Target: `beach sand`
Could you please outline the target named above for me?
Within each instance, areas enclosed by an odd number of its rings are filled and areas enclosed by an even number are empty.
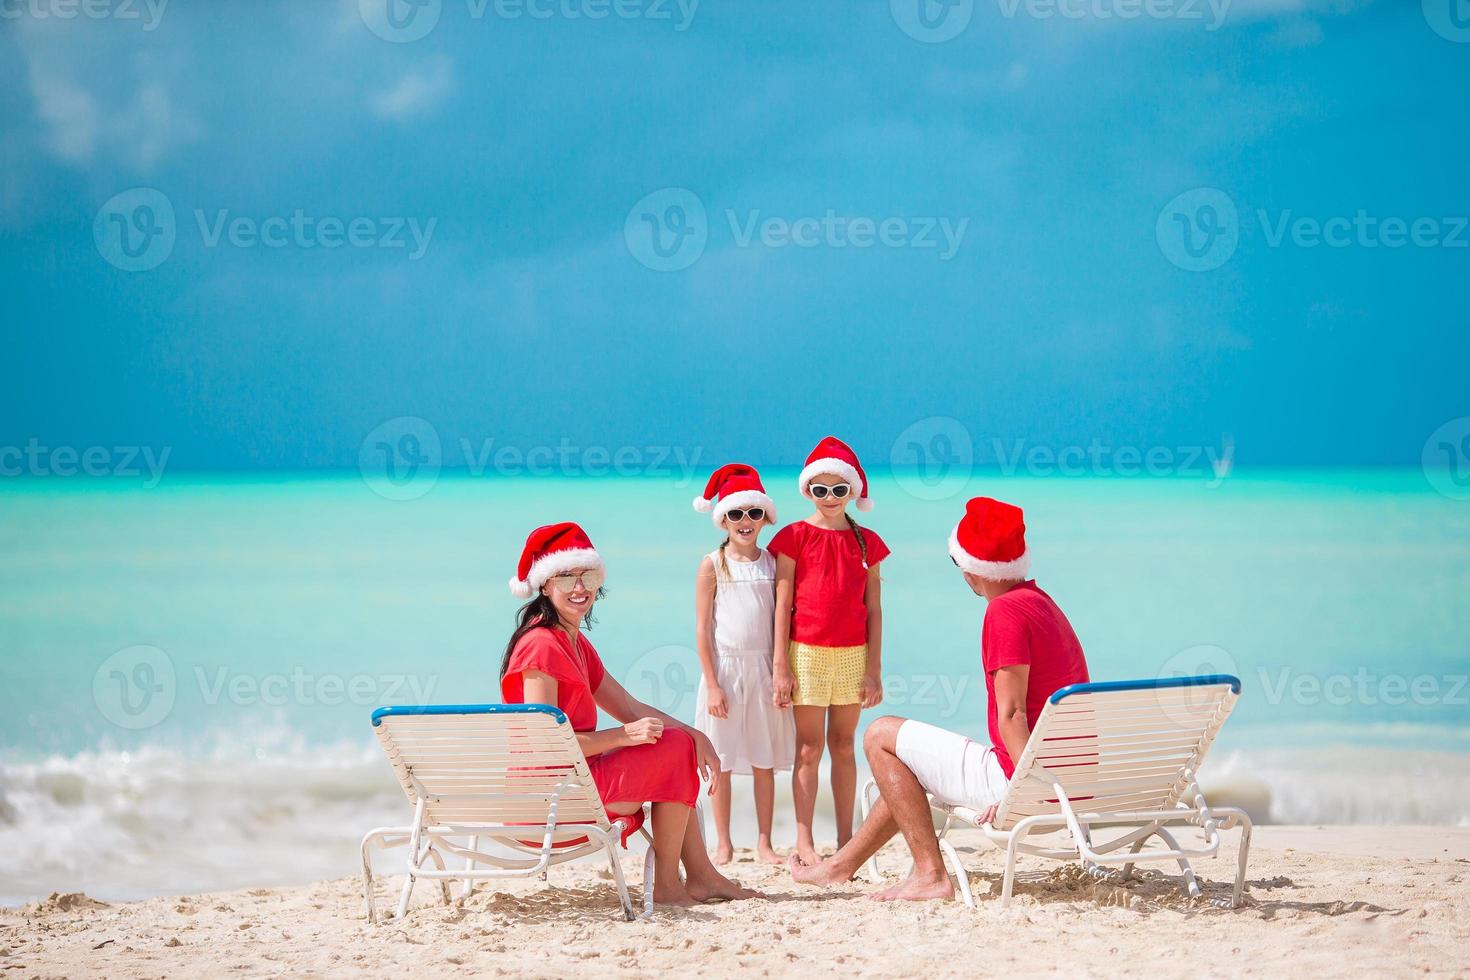
[[[438,904],[438,889],[421,884],[405,923],[366,924],[358,877],[298,887],[257,889],[102,905],[80,895],[57,896],[23,908],[0,910],[0,975],[9,977],[82,976],[142,977],[280,974],[331,976],[414,972],[426,976],[471,973],[519,976],[632,976],[654,972],[695,971],[719,976],[748,971],[779,977],[840,972],[855,976],[1066,975],[1279,975],[1287,969],[1300,976],[1470,976],[1470,829],[1435,827],[1264,827],[1256,828],[1244,907],[1232,911],[1185,899],[1175,878],[1151,869],[1124,885],[1087,879],[1076,866],[1025,858],[1012,909],[998,909],[1001,855],[973,836],[955,838],[978,893],[976,911],[954,902],[876,903],[863,898],[874,886],[862,880],[829,891],[796,886],[782,869],[756,865],[746,850],[732,867],[732,877],[766,892],[771,899],[656,913],[651,920],[623,922],[607,869],[594,859],[551,870],[551,884],[523,880],[487,887],[453,906]],[[1219,857],[1196,864],[1209,898],[1228,895],[1236,835],[1232,831]],[[379,857],[379,909],[391,912],[399,880],[386,875],[399,850]],[[907,867],[895,843],[881,855],[889,879]],[[638,882],[642,848],[636,845],[624,859],[630,882]]]

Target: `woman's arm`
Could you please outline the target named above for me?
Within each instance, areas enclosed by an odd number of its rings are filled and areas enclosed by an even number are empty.
[[[707,555],[701,562],[696,577],[696,647],[705,686],[707,709],[711,717],[721,719],[728,718],[728,707],[724,693],[719,684],[715,666],[712,638],[713,614],[716,591],[716,581],[714,563]]]
[[[653,719],[645,719],[619,728],[575,734],[584,757],[591,757],[619,747],[656,742],[662,731],[662,724]],[[553,705],[557,703],[558,682],[552,676],[536,670],[525,670],[523,674],[523,696],[526,702]]]
[[[860,702],[863,708],[874,707],[882,701],[883,693],[881,674],[882,628],[881,593],[881,582],[879,566],[868,568],[865,598],[866,608],[867,654],[865,675],[860,685]]]
[[[656,708],[633,698],[610,673],[606,673],[594,696],[599,707],[617,720],[629,723],[626,728],[649,722],[657,722],[660,736],[664,726],[683,729],[694,739],[698,763],[703,778],[711,782],[710,793],[716,788],[712,777],[720,772],[717,752],[703,732]],[[658,741],[656,736],[648,741]]]
[[[792,608],[794,593],[795,559],[785,555],[777,555],[774,623],[773,636],[773,700],[776,708],[787,708],[791,706],[795,691],[795,681],[789,660],[788,651]]]

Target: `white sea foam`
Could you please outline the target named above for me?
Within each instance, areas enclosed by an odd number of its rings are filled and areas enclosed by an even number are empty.
[[[370,827],[406,822],[410,812],[385,760],[370,741],[313,749],[290,740],[279,746],[217,747],[191,753],[154,747],[132,752],[106,750],[18,763],[0,762],[0,903],[17,904],[56,891],[80,890],[105,900],[307,882],[357,873],[357,840]],[[1334,747],[1314,749],[1233,751],[1212,757],[1206,787],[1218,802],[1239,802],[1263,820],[1281,823],[1378,823],[1470,825],[1470,755],[1409,753],[1386,749]],[[736,846],[753,846],[755,826],[749,779],[735,777],[734,832]],[[792,839],[789,782],[779,778],[775,829],[778,847]],[[818,837],[831,837],[830,799],[824,788],[819,798]]]

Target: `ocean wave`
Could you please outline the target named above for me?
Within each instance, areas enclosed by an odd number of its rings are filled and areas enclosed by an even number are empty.
[[[359,838],[370,827],[405,824],[411,814],[389,767],[371,741],[314,748],[290,738],[267,746],[224,741],[192,752],[153,745],[136,751],[100,750],[22,762],[0,761],[0,904],[18,905],[56,891],[83,891],[104,901],[300,883],[355,874]],[[1205,788],[1213,802],[1241,804],[1261,822],[1312,824],[1417,824],[1470,826],[1470,755],[1342,746],[1301,750],[1251,749],[1216,753],[1206,768]],[[754,844],[755,826],[749,779],[735,778],[733,830],[737,847]],[[778,779],[775,831],[778,844],[794,835],[788,780]],[[818,835],[831,826],[830,796],[819,794]]]

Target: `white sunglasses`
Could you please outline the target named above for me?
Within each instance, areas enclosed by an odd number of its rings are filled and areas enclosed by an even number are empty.
[[[851,490],[850,484],[846,483],[827,485],[813,483],[808,486],[809,493],[815,499],[825,499],[829,494],[835,499],[843,499],[847,497]]]

